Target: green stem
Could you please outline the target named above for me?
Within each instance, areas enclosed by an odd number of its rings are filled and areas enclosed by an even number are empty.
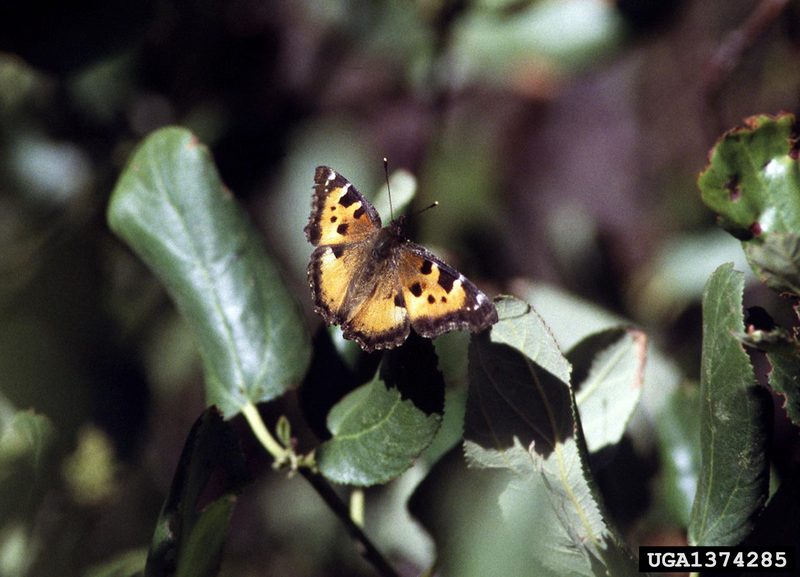
[[[350,536],[358,543],[361,554],[383,577],[400,577],[399,575],[370,540],[359,525],[352,519],[349,508],[326,480],[306,465],[301,465],[296,469],[312,486],[335,514],[341,520]],[[242,406],[242,411],[256,437],[279,465],[295,456],[290,448],[284,447],[270,434],[257,409],[252,403],[248,402]],[[301,459],[297,463],[301,463],[305,460]]]
[[[355,524],[362,528],[364,527],[364,491],[360,488],[355,488],[350,495],[350,504],[349,509],[351,518]]]
[[[242,411],[256,437],[268,452],[272,455],[276,462],[281,463],[285,462],[288,455],[287,449],[281,446],[269,432],[260,415],[255,405],[248,401],[242,407]]]

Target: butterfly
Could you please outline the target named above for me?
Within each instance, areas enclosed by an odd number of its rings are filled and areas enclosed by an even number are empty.
[[[397,347],[405,341],[411,330],[430,339],[453,329],[468,329],[473,332],[480,332],[498,321],[497,311],[490,299],[465,277],[423,247],[408,240],[403,234],[403,216],[383,228],[378,212],[369,201],[345,178],[329,167],[321,166],[316,169],[311,215],[304,230],[308,241],[315,246],[308,268],[308,280],[316,310],[328,323],[341,325],[344,337],[356,341],[366,352]]]

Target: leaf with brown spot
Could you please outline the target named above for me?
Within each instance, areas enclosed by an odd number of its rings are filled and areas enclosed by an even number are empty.
[[[800,213],[800,172],[796,150],[795,117],[789,113],[774,117],[765,115],[748,118],[744,127],[732,130],[723,135],[712,150],[709,164],[698,179],[704,202],[718,214],[720,225],[742,242],[751,266],[762,281],[775,290],[800,295]]]

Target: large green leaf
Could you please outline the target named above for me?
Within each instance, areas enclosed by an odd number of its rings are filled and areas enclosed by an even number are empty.
[[[689,542],[696,545],[735,545],[747,536],[767,497],[769,473],[767,451],[771,414],[769,396],[765,390],[757,385],[749,358],[736,336],[743,328],[742,298],[744,285],[743,274],[733,270],[731,263],[719,267],[709,280],[703,297],[703,344],[701,366],[701,450],[702,462],[699,482],[689,525]]]
[[[575,397],[588,450],[594,452],[604,447],[615,444],[621,439],[639,401],[642,391],[647,345],[646,335],[641,330],[617,328],[593,334],[583,340],[566,354],[574,369]]]
[[[353,485],[365,486],[387,482],[404,472],[431,442],[440,427],[444,401],[444,381],[436,366],[436,358],[432,344],[428,341],[412,335],[403,347],[387,352],[374,379],[350,393],[334,406],[328,415],[327,424],[333,437],[321,445],[317,452],[317,463],[322,474],[332,481]]]
[[[721,225],[735,236],[743,240],[748,259],[757,275],[770,286],[777,290],[800,294],[800,173],[796,148],[795,119],[793,115],[786,114],[775,117],[757,116],[747,119],[745,126],[726,132],[711,152],[709,165],[698,180],[704,202],[718,214]]]
[[[614,575],[636,574],[636,567],[616,533],[605,518],[595,485],[587,464],[587,452],[573,394],[569,384],[569,364],[561,355],[551,335],[536,313],[526,304],[511,298],[504,298],[497,303],[500,320],[491,331],[474,338],[470,347],[470,384],[465,427],[465,453],[472,466],[504,470],[513,473],[514,479],[501,500],[510,515],[521,512],[515,504],[531,499],[546,499],[551,508],[546,515],[532,514],[516,521],[527,525],[528,531],[536,527],[537,539],[523,539],[524,549],[513,551],[503,549],[503,555],[530,556],[534,550],[539,564],[556,573],[575,575],[595,575],[607,571]],[[543,528],[540,523],[543,518],[550,519]]]
[[[110,227],[130,245],[164,283],[192,329],[203,359],[206,381],[207,403],[218,405],[227,417],[237,414],[241,405],[273,399],[298,382],[307,367],[310,354],[307,332],[295,302],[280,278],[275,263],[267,256],[261,239],[220,179],[206,148],[188,131],[178,128],[164,128],[150,135],[136,150],[116,185],[108,210]]]
[[[245,463],[234,434],[217,410],[213,407],[206,410],[193,427],[186,442],[167,498],[161,512],[148,556],[145,572],[146,577],[179,576],[212,577],[217,575],[222,557],[222,548],[237,495],[248,480]]]

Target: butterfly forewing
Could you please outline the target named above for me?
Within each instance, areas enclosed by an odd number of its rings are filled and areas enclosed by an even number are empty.
[[[362,241],[377,233],[381,227],[381,221],[377,212],[349,181],[328,167],[321,166],[316,169],[312,210],[305,232],[308,239],[313,245],[327,245],[344,244]]]

